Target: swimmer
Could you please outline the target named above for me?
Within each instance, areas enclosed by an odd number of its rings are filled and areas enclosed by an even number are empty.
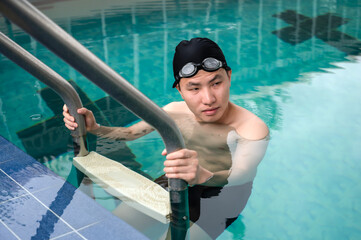
[[[167,184],[166,178],[177,178],[184,179],[190,185],[189,192],[190,219],[194,224],[190,229],[190,235],[193,229],[202,229],[209,237],[213,239],[220,235],[239,215],[245,206],[251,193],[253,179],[256,175],[256,170],[266,151],[269,140],[269,131],[267,125],[258,117],[246,109],[231,102],[229,98],[230,92],[232,70],[227,64],[224,54],[217,44],[208,38],[194,38],[189,41],[185,40],[181,41],[176,48],[173,60],[173,71],[175,80],[173,85],[178,91],[184,101],[170,103],[163,108],[175,121],[181,132],[187,148],[168,154],[165,149],[162,154],[166,156],[164,163],[165,176],[159,178],[155,181],[163,186]],[[91,111],[85,108],[80,108],[77,113],[85,115],[87,131],[100,137],[108,138],[116,140],[134,140],[151,132],[155,129],[143,120],[129,127],[114,127],[100,126],[96,121]],[[72,131],[78,126],[73,117],[69,113],[68,108],[64,105],[63,111],[65,126]]]

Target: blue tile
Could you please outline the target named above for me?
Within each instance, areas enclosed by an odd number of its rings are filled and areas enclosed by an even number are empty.
[[[91,198],[84,194],[81,190],[74,188],[70,183],[65,182],[62,184],[60,184],[48,189],[34,193],[34,197],[35,196],[66,221],[70,223],[73,227],[77,229],[102,220],[108,215],[106,210]]]
[[[44,166],[37,162],[33,159],[26,160],[24,158],[20,161],[14,160],[0,164],[0,168],[15,181],[21,185],[30,192],[38,191],[42,189],[47,188],[53,185],[60,184],[65,180],[56,175]]]
[[[11,232],[7,227],[3,225],[4,224],[0,222],[0,239],[12,240],[16,240],[19,238],[15,236],[14,236],[13,232],[12,234]]]
[[[3,202],[13,198],[23,195],[28,193],[18,185],[2,172],[0,170],[0,204]]]
[[[131,238],[135,236],[144,238],[144,236],[132,227],[106,210],[91,198],[78,189],[76,189],[71,185],[66,182],[63,186],[59,186],[39,192],[33,193],[37,198],[47,205],[63,219],[69,223],[73,228],[78,229],[90,225],[92,225],[80,231],[89,234],[89,239],[98,239],[102,236],[109,236],[103,239],[114,239],[114,236],[118,236],[121,231],[123,240],[123,235],[130,237],[124,239],[139,239],[137,238]]]
[[[0,163],[14,160],[18,159],[19,154],[24,153],[23,151],[1,136],[0,137]]]
[[[0,218],[4,224],[5,224],[15,233],[22,239],[29,239],[35,237],[32,239],[47,239],[61,235],[72,231],[72,229],[59,219],[55,215],[49,211],[35,199],[30,195],[11,200],[4,203],[0,205]],[[45,224],[41,224],[41,222],[45,222]],[[47,224],[51,222],[54,224]],[[41,220],[45,219],[45,221]]]
[[[106,210],[93,200],[42,165],[22,151],[5,140],[0,135],[0,160],[0,169],[6,173],[0,172],[0,219],[14,232],[22,239],[47,239],[59,236],[62,239],[76,239],[80,237],[73,229],[81,229],[80,232],[84,233],[88,239],[112,239],[120,237],[123,239],[146,239],[146,237],[129,225]],[[33,196],[53,211],[49,210],[38,202]],[[8,232],[1,230],[2,235],[8,234]],[[8,239],[1,236],[0,239]],[[21,188],[14,180],[22,186]],[[29,194],[25,196],[20,196],[24,194]],[[61,216],[60,220],[57,216]],[[22,188],[23,186],[27,191]]]
[[[12,154],[17,157],[11,160],[0,163],[0,167],[3,171],[17,182],[26,188],[29,192],[37,191],[50,186],[61,183],[64,180],[58,176],[50,170],[25,153],[18,149],[14,147]],[[2,154],[0,151],[0,155]]]
[[[136,240],[148,239],[147,237],[113,215],[109,215],[107,219],[101,222],[87,228],[83,229],[79,231],[83,236],[90,240],[107,239],[120,239],[124,240],[131,239],[131,240],[138,239]]]

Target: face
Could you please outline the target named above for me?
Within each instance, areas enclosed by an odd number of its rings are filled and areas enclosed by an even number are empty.
[[[211,123],[221,123],[227,114],[229,103],[229,96],[231,76],[231,71],[226,72],[224,68],[221,68],[214,72],[208,72],[200,69],[197,74],[190,78],[183,78],[181,79],[177,88],[183,99],[186,103],[188,107],[193,113],[195,116],[197,121]]]

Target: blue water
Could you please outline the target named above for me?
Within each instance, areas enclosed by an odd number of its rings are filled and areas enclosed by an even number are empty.
[[[361,41],[361,1],[283,1],[279,0],[239,1],[160,1],[128,3],[109,2],[102,4],[91,1],[85,9],[80,9],[76,2],[37,4],[40,9],[136,87],[161,106],[171,101],[180,100],[177,92],[171,88],[173,80],[171,64],[174,48],[180,40],[198,36],[209,37],[220,44],[233,71],[232,77],[231,100],[257,114],[268,124],[271,132],[271,141],[266,155],[259,167],[250,199],[241,215],[218,239],[361,239],[361,211],[360,164],[361,114],[359,89],[361,89],[361,57],[343,51],[316,35],[326,28],[332,42],[345,47],[351,43],[347,36],[352,36],[355,41]],[[16,132],[55,116],[37,92],[45,86],[8,60],[0,55],[0,134],[24,150]],[[94,101],[107,95],[13,25],[7,25],[4,19],[0,17],[0,30],[6,34],[67,79],[72,79]],[[142,170],[155,178],[163,173],[160,154],[164,147],[158,135],[154,134],[128,144],[138,161],[143,164]],[[300,28],[272,15],[290,10],[311,18],[311,26]],[[65,153],[43,163],[61,176],[66,176],[69,169],[71,153]],[[296,28],[297,37],[301,39],[306,28],[312,36],[293,46],[271,32],[292,26]],[[333,28],[336,19],[317,29],[317,17],[328,13],[348,21]],[[97,200],[110,210],[115,207],[100,188],[95,187]],[[340,38],[331,38],[331,29],[342,33]]]

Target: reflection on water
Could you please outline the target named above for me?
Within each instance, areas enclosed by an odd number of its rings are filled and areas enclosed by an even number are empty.
[[[103,4],[98,1],[91,1],[85,5],[80,1],[63,1],[59,2],[33,1],[35,5],[83,44],[158,104],[163,105],[179,98],[175,93],[169,90],[172,83],[172,71],[171,64],[174,46],[181,40],[197,36],[206,36],[218,42],[224,51],[228,61],[233,70],[233,78],[231,96],[236,98],[241,94],[257,92],[260,86],[271,86],[289,82],[298,82],[300,74],[329,67],[331,62],[343,60],[346,54],[357,54],[358,40],[360,36],[361,9],[352,7],[346,1],[342,3],[326,0],[317,0],[290,2],[285,0],[271,1],[236,1],[232,0],[216,1],[131,1],[127,2],[109,1]],[[0,95],[3,99],[3,104],[10,106],[0,113],[4,115],[0,120],[6,127],[0,128],[0,133],[10,139],[15,139],[16,144],[21,147],[15,132],[32,126],[35,122],[30,118],[21,122],[14,120],[16,115],[11,106],[24,105],[24,117],[30,117],[35,113],[44,116],[39,121],[55,116],[48,109],[43,99],[39,101],[35,79],[30,78],[0,55],[0,68],[2,83],[0,90]],[[105,96],[100,90],[58,59],[43,47],[4,18],[0,18],[0,30],[10,37],[67,79],[73,79],[93,102]],[[277,125],[277,120],[271,117],[275,111],[280,112],[276,103],[271,103],[266,111],[261,111],[260,116],[272,127]],[[8,91],[13,85],[29,87],[18,89],[19,93],[15,96]],[[273,101],[271,97],[262,101]]]
[[[348,55],[358,55],[361,51],[361,43],[358,39],[340,31],[336,30],[340,26],[347,23],[348,19],[344,18],[328,13],[312,18],[307,17],[292,10],[287,10],[281,13],[273,15],[292,25],[291,27],[286,27],[273,32],[276,35],[284,41],[293,45],[299,44],[313,37],[317,37],[326,43],[344,52]]]
[[[34,1],[33,3],[68,32],[158,104],[163,105],[179,98],[175,93],[169,90],[172,83],[172,71],[171,64],[174,46],[181,40],[197,36],[206,36],[218,42],[224,51],[228,61],[233,70],[233,86],[231,90],[231,97],[237,97],[241,94],[257,92],[260,86],[271,86],[289,82],[298,82],[300,74],[329,67],[331,62],[343,60],[346,54],[356,54],[360,35],[361,10],[344,3],[326,0],[320,0],[289,2],[284,0],[272,1],[209,1],[204,0],[183,2],[175,1],[132,1],[128,2],[108,1],[103,4],[96,0],[83,5],[81,1],[64,1],[58,2]],[[0,90],[0,95],[7,108],[0,112],[4,117],[0,118],[2,127],[0,133],[21,147],[15,132],[32,126],[34,122],[30,117],[35,113],[43,116],[39,121],[54,116],[43,100],[39,100],[35,81],[0,55],[0,68],[2,83]],[[82,91],[86,92],[92,101],[102,98],[105,94],[62,62],[33,39],[5,19],[0,17],[0,30],[17,42],[66,78],[76,81]],[[271,128],[277,125],[276,120],[268,117],[278,110],[274,102],[267,111],[262,111],[260,116],[268,122],[272,121]],[[30,119],[16,122],[16,113],[12,109],[12,105],[24,107],[24,116]],[[26,86],[17,90],[20,92],[15,96],[9,90],[14,86]],[[261,101],[273,101],[272,97]]]

